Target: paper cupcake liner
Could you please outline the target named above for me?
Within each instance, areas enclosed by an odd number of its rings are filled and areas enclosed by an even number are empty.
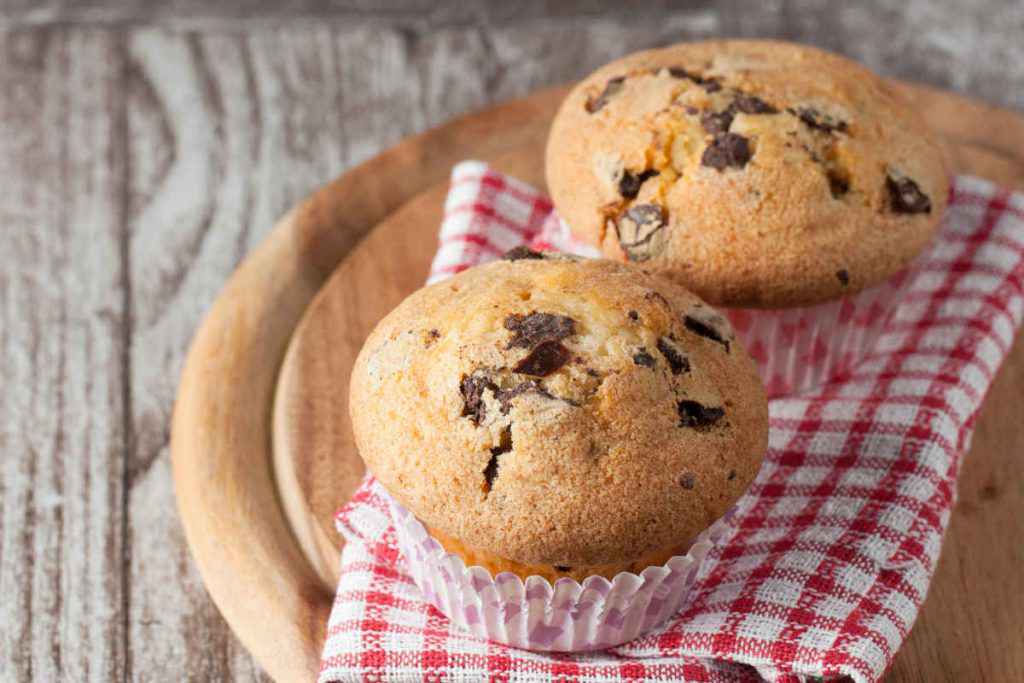
[[[822,385],[851,368],[872,349],[886,327],[911,278],[909,270],[905,270],[881,284],[853,295],[819,305],[787,309],[720,309],[730,321],[738,338],[756,362],[770,398],[799,394]]]
[[[553,586],[545,577],[531,576],[524,581],[515,574],[503,572],[494,577],[482,566],[467,567],[459,556],[445,551],[414,515],[389,496],[399,549],[407,562],[408,570],[427,600],[456,624],[478,636],[518,648],[537,651],[582,651],[604,649],[632,640],[666,620],[682,607],[708,552],[728,531],[732,510],[699,535],[687,554],[673,557],[663,565],[646,568],[640,575],[622,571],[612,581],[600,576],[590,576],[581,583],[569,577],[559,578]]]

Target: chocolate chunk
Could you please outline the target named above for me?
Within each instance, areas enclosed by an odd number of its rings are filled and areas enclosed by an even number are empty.
[[[667,223],[667,216],[664,208],[654,204],[640,204],[630,208],[615,224],[620,245],[630,261],[645,261],[658,254],[664,247],[664,235],[661,234]]]
[[[504,327],[514,333],[506,348],[531,348],[543,341],[552,340],[560,340],[575,334],[575,321],[570,317],[548,313],[540,313],[535,311],[525,316],[514,314],[508,316],[504,322]]]
[[[830,134],[836,132],[847,132],[848,128],[847,122],[837,119],[812,108],[791,108],[787,110],[810,128]]]
[[[721,90],[723,86],[718,79],[711,77],[707,78],[699,74],[690,71],[682,67],[669,67],[668,71],[671,76],[675,78],[689,80],[700,86],[708,93],[713,93]]]
[[[709,112],[702,115],[701,120],[701,124],[705,131],[716,136],[727,132],[733,120],[734,116],[732,111],[726,110],[721,112]]]
[[[645,348],[641,348],[633,355],[633,360],[636,365],[651,368],[655,367],[656,362],[654,357],[647,352]]]
[[[679,402],[677,407],[680,420],[679,426],[682,427],[701,429],[711,427],[724,417],[724,409],[720,407],[707,407],[696,401],[690,400],[683,400]]]
[[[773,114],[778,113],[778,109],[756,96],[740,93],[729,107],[746,114]]]
[[[668,71],[671,76],[675,78],[694,81],[696,83],[701,83],[705,80],[699,75],[689,71],[682,67],[669,67]]]
[[[463,377],[460,383],[460,389],[464,402],[463,410],[461,416],[470,418],[478,427],[486,416],[486,405],[483,400],[484,391],[488,389],[497,394],[498,389],[495,383],[489,378],[482,375],[475,374],[467,377]]]
[[[701,118],[702,127],[709,133],[715,136],[728,132],[737,112],[748,114],[773,114],[779,112],[776,108],[756,96],[740,93],[725,110],[718,112],[707,112]]]
[[[692,473],[683,473],[679,479],[679,483],[681,487],[687,490],[691,490],[694,488],[696,479]]]
[[[929,197],[923,193],[915,181],[909,178],[894,178],[890,175],[886,179],[886,186],[889,194],[891,207],[895,213],[915,214],[931,212],[931,203]]]
[[[520,245],[509,250],[502,256],[502,260],[511,261],[534,259],[545,259],[544,255],[540,252],[531,249],[524,245]]]
[[[626,170],[623,174],[619,182],[619,192],[622,197],[629,199],[634,199],[638,194],[643,183],[650,178],[659,175],[659,171],[653,169],[649,169],[636,174]]]
[[[677,348],[673,340],[666,337],[660,337],[657,343],[657,348],[665,358],[673,374],[677,375],[690,370],[690,364],[687,357]]]
[[[554,565],[554,567],[557,571],[565,573],[566,572],[570,572],[573,568],[570,566]]]
[[[848,179],[838,173],[835,170],[829,169],[826,174],[830,189],[831,194],[833,198],[838,198],[846,194],[849,190],[849,184]]]
[[[460,391],[463,397],[464,403],[463,411],[461,415],[471,417],[475,423],[479,423],[483,416],[485,411],[485,407],[482,398],[484,390],[488,387],[488,382],[485,378],[469,377],[463,377],[460,383]]]
[[[627,315],[628,315],[629,319],[633,321],[638,321],[639,317],[638,312],[634,310],[630,310]]]
[[[626,76],[620,76],[611,79],[607,82],[604,89],[596,98],[588,99],[585,107],[587,112],[592,114],[595,113],[604,107],[612,97],[616,95],[622,89]]]
[[[840,283],[844,286],[849,285],[849,276],[848,271],[844,269],[841,269],[836,272],[836,276]]]
[[[728,167],[743,168],[752,156],[747,138],[737,134],[727,132],[717,135],[703,153],[701,160],[702,165],[721,171]]]
[[[485,493],[489,493],[492,489],[499,472],[499,456],[500,456],[512,450],[512,446],[511,425],[507,425],[501,433],[499,445],[490,449],[491,456],[483,472],[484,480],[483,489]]]
[[[544,377],[556,371],[568,362],[572,356],[571,352],[556,340],[548,340],[540,343],[524,358],[513,368],[513,372],[538,377]]]
[[[683,321],[686,328],[694,333],[722,344],[727,352],[729,351],[729,342],[716,328],[709,324],[694,317],[686,315]]]

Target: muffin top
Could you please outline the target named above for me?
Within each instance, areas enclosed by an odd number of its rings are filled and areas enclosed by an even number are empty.
[[[722,317],[681,286],[629,264],[545,256],[519,248],[501,261],[471,269],[449,280],[415,292],[379,323],[364,345],[352,373],[350,403],[356,443],[370,470],[396,498],[429,526],[468,546],[525,564],[586,565],[629,561],[651,551],[688,542],[734,504],[758,471],[767,443],[767,402],[754,365]]]
[[[564,101],[553,123],[547,147],[546,178],[557,209],[576,235],[598,246],[612,258],[637,261],[676,280],[716,305],[749,307],[787,307],[823,302],[872,286],[901,270],[921,251],[935,231],[947,202],[948,180],[942,151],[919,117],[890,85],[856,62],[810,47],[774,41],[716,41],[684,44],[633,54],[603,67],[579,84]]]

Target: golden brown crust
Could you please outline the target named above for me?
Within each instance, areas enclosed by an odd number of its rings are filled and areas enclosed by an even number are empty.
[[[431,528],[474,549],[527,565],[587,566],[630,562],[652,551],[686,543],[726,511],[749,485],[760,465],[767,443],[767,402],[754,366],[720,315],[680,286],[623,263],[548,258],[490,263],[414,293],[382,321],[367,340],[353,369],[350,403],[356,442],[363,457],[386,488]]]
[[[623,571],[640,575],[647,567],[664,565],[671,557],[686,554],[691,544],[682,544],[663,549],[654,550],[631,561],[597,565],[580,565],[572,566],[545,564],[525,564],[504,558],[492,553],[469,547],[455,539],[447,536],[435,529],[430,529],[429,533],[442,545],[447,552],[458,555],[467,566],[481,566],[494,577],[503,572],[513,573],[524,580],[532,576],[541,576],[553,584],[560,578],[571,578],[581,583],[590,576],[602,576],[610,580]]]
[[[603,67],[578,85],[565,100],[551,127],[546,164],[548,185],[559,212],[577,235],[601,247],[610,258],[645,260],[645,266],[667,274],[718,306],[787,307],[827,301],[879,283],[907,265],[933,236],[948,199],[948,179],[942,151],[917,114],[883,80],[855,62],[814,48],[774,41],[713,41],[685,44],[633,54]]]

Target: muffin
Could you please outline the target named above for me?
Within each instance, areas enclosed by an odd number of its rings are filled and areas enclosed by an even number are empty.
[[[599,247],[610,258],[640,262],[647,268],[679,282],[713,304],[731,309],[804,310],[784,323],[822,338],[815,345],[808,336],[780,345],[782,322],[752,338],[737,324],[750,349],[759,340],[781,365],[795,368],[814,359],[791,357],[796,350],[834,359],[853,349],[823,343],[837,332],[839,305],[812,315],[806,309],[846,299],[857,309],[843,318],[879,326],[878,305],[891,300],[905,278],[902,274],[935,234],[947,202],[948,177],[942,149],[912,107],[886,82],[851,60],[810,47],[773,41],[715,41],[685,44],[633,54],[601,68],[578,85],[565,100],[552,125],[546,156],[547,180],[556,208],[575,236]],[[858,305],[856,294],[879,287],[883,288]],[[753,311],[744,320],[763,315]]]
[[[520,248],[501,261],[476,267],[413,294],[380,323],[367,340],[352,372],[350,405],[356,443],[369,468],[396,501],[398,517],[430,534],[398,524],[399,542],[427,596],[474,594],[474,610],[508,593],[494,582],[550,583],[579,585],[598,580],[607,588],[642,577],[653,586],[671,575],[692,580],[692,563],[681,562],[696,541],[734,505],[756,475],[767,445],[767,401],[754,365],[724,318],[680,285],[625,263],[546,256]],[[527,647],[546,647],[493,632],[484,635]],[[466,606],[460,603],[444,610],[457,620]],[[458,592],[444,585],[459,579],[468,581]],[[470,582],[464,566],[477,566]],[[422,552],[432,542],[439,552]]]

